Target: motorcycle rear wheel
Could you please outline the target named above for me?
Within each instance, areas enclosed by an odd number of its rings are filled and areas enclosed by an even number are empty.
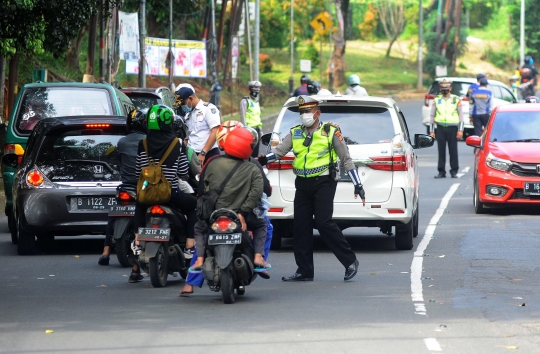
[[[232,270],[230,266],[221,270],[221,290],[224,304],[231,304],[235,302],[234,286],[234,282]]]
[[[165,247],[165,243],[162,243],[159,248],[155,257],[151,258],[149,261],[149,269],[150,279],[153,287],[158,288],[163,287],[167,284],[168,270],[168,253]]]
[[[131,249],[131,243],[135,237],[133,227],[131,224],[128,224],[124,230],[122,235],[116,242],[116,252],[117,258],[119,262],[122,267],[132,267],[135,261],[135,258]],[[117,224],[120,224],[115,222],[115,230]]]

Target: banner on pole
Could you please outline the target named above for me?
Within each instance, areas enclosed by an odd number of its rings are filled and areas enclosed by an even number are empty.
[[[139,36],[138,17],[138,13],[128,13],[119,11],[119,34],[120,32],[119,44],[120,60],[138,60],[140,56]]]
[[[232,69],[232,74],[231,78],[236,80],[237,76],[240,57],[239,42],[239,37],[237,36],[233,36],[232,39],[232,45],[231,58],[232,64],[231,71]]]
[[[173,76],[184,77],[205,78],[207,75],[207,59],[206,44],[204,41],[172,40],[172,50],[174,59],[173,68]],[[146,46],[145,51],[147,68],[146,72],[150,75],[159,76],[165,76],[169,75],[169,67],[166,65],[169,48],[169,39],[147,37],[145,41]],[[137,60],[126,60],[126,74],[137,74],[139,70],[139,64]]]

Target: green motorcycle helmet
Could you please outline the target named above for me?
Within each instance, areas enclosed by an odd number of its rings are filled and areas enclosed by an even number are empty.
[[[155,130],[167,132],[173,132],[172,124],[175,117],[175,115],[171,108],[167,106],[162,104],[158,104],[151,107],[147,113],[148,130]]]

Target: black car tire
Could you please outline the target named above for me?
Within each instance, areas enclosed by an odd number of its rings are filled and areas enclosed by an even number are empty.
[[[221,290],[224,304],[231,304],[235,302],[234,286],[233,271],[230,265],[229,267],[221,270]]]
[[[20,219],[17,218],[16,228],[18,241],[17,250],[19,255],[31,255],[36,254],[35,241],[35,235],[27,232],[22,229]]]
[[[8,214],[8,226],[11,236],[11,238],[12,244],[16,244],[18,243],[17,230],[15,219],[13,215],[13,211]]]
[[[418,201],[416,211],[413,216],[413,236],[414,238],[418,236],[419,232],[419,203]]]
[[[473,201],[474,209],[476,214],[485,214],[487,211],[485,207],[484,208],[484,203],[481,202],[479,198],[479,188],[478,183],[475,179],[473,195]]]
[[[168,270],[168,253],[166,249],[165,250],[166,243],[162,243],[158,249],[156,256],[149,260],[149,273],[151,282],[153,287],[158,288],[163,287],[167,284]]]
[[[39,243],[39,245],[42,251],[49,253],[50,252],[54,249],[54,241],[55,237],[54,234],[50,233],[42,233],[44,234],[39,234],[37,235],[37,239]]]
[[[133,227],[130,222],[125,228],[121,237],[116,240],[116,252],[117,258],[119,262],[122,267],[132,267],[136,261],[131,248],[131,244],[135,237]],[[121,224],[115,219],[115,231],[117,228],[117,224]]]
[[[396,235],[395,236],[395,247],[399,250],[411,250],[413,247],[413,217],[409,222],[405,224],[400,224],[395,226]]]

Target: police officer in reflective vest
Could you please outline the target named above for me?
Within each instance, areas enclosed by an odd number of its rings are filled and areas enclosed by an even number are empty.
[[[450,93],[451,87],[451,82],[444,80],[439,83],[441,93],[435,97],[430,116],[431,127],[430,130],[430,135],[437,138],[438,148],[438,174],[434,178],[446,178],[446,172],[445,168],[446,162],[446,144],[448,144],[450,159],[450,173],[452,178],[457,178],[457,173],[459,168],[458,157],[457,140],[463,139],[464,120],[462,110],[461,102],[459,97]]]
[[[282,277],[282,281],[312,281],[314,276],[313,251],[313,228],[316,227],[324,241],[345,268],[344,280],[350,280],[356,275],[358,268],[358,261],[340,229],[332,219],[333,211],[333,201],[336,190],[339,175],[336,166],[337,157],[342,162],[354,185],[354,192],[355,198],[360,197],[365,207],[365,194],[356,168],[353,163],[340,129],[337,125],[330,123],[325,123],[318,121],[321,114],[318,99],[308,96],[298,96],[297,101],[302,124],[291,128],[289,133],[278,146],[274,147],[271,153],[259,156],[259,161],[263,165],[281,158],[293,149],[295,156],[293,163],[293,171],[296,175],[295,186],[296,190],[294,201],[294,254],[298,269],[292,276]]]
[[[240,119],[243,124],[252,128],[256,130],[260,138],[261,134],[262,123],[261,118],[261,111],[259,101],[259,95],[262,84],[258,81],[250,81],[248,84],[250,95],[242,98],[240,102],[239,113],[240,111]],[[252,156],[256,158],[259,154],[259,144],[257,144],[253,150]]]

